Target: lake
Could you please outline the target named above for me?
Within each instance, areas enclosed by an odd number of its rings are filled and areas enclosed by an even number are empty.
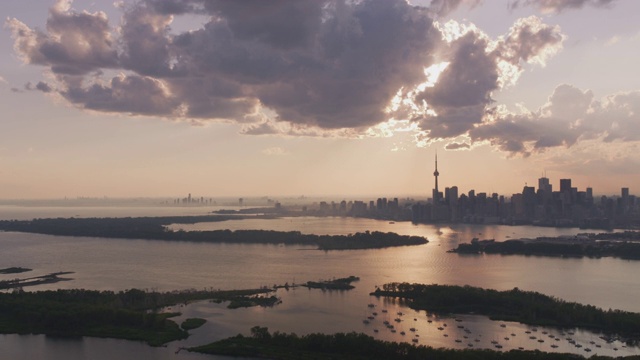
[[[640,271],[640,262],[609,258],[597,259],[562,259],[558,258],[490,255],[475,256],[454,254],[446,251],[474,237],[504,240],[508,238],[567,235],[585,231],[577,229],[560,229],[525,226],[471,225],[441,226],[382,221],[368,219],[295,217],[269,220],[253,219],[171,226],[188,230],[221,229],[266,229],[321,234],[345,234],[366,231],[392,231],[400,234],[426,236],[430,242],[426,245],[372,250],[322,251],[302,246],[182,243],[162,241],[66,237],[19,233],[0,233],[0,267],[21,266],[35,269],[28,275],[35,276],[58,271],[73,271],[73,280],[28,289],[82,288],[104,290],[119,290],[131,288],[166,290],[197,288],[239,289],[355,275],[361,278],[354,290],[343,292],[325,292],[300,288],[277,291],[283,302],[275,307],[228,310],[223,305],[199,302],[180,308],[183,317],[203,317],[209,321],[187,340],[169,344],[167,348],[151,348],[141,343],[104,339],[55,340],[44,336],[0,335],[0,348],[12,352],[14,359],[80,359],[89,353],[104,354],[116,348],[125,350],[107,358],[137,359],[142,358],[170,359],[201,356],[184,352],[173,354],[178,347],[201,344],[240,333],[247,334],[253,325],[267,326],[271,330],[299,333],[351,331],[364,332],[383,340],[408,341],[419,334],[419,343],[439,347],[465,348],[470,346],[492,348],[492,341],[498,341],[504,350],[519,348],[608,355],[640,354],[637,348],[623,348],[621,343],[607,344],[592,333],[574,330],[573,338],[584,347],[575,349],[558,329],[538,329],[538,335],[526,334],[530,327],[514,323],[497,323],[480,316],[465,316],[458,322],[423,312],[415,312],[397,303],[368,296],[376,285],[397,281],[479,286],[501,290],[517,287],[596,306],[640,312],[640,304],[636,300],[640,295],[636,274]],[[80,216],[112,216],[119,211],[123,216],[194,215],[206,213],[206,209],[149,207],[145,209],[65,208],[64,214],[73,213]],[[394,334],[380,324],[385,320],[393,320],[400,311],[404,313]],[[375,304],[378,314],[368,325],[361,321],[372,313],[368,303]],[[13,210],[0,208],[0,217],[11,218]],[[55,209],[36,208],[31,213],[54,213]],[[15,275],[0,275],[0,279],[12,279]],[[584,353],[585,347],[591,347],[592,353]],[[21,208],[19,212],[24,217],[28,212]]]

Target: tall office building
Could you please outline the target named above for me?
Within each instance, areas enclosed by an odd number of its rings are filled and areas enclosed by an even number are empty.
[[[550,183],[549,179],[545,177],[542,177],[538,179],[538,189],[544,191],[545,194],[551,194],[552,190],[552,186]]]
[[[560,179],[560,192],[571,192],[571,179]]]

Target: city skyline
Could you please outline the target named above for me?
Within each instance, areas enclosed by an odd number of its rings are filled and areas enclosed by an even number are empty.
[[[96,3],[63,0],[32,3],[14,0],[0,3],[5,19],[0,42],[0,105],[4,111],[0,123],[0,199],[87,197],[174,197],[189,193],[207,196],[373,196],[430,196],[434,156],[437,152],[440,187],[455,185],[463,192],[473,189],[509,196],[537,183],[540,173],[551,179],[571,179],[577,188],[592,188],[595,195],[619,195],[621,188],[637,189],[640,173],[640,77],[636,76],[640,55],[640,29],[635,14],[640,13],[640,2],[619,0],[507,0],[503,1],[457,0],[276,1],[259,3],[197,0]]]

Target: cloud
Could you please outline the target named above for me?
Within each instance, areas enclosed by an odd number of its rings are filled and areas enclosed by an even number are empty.
[[[27,82],[24,86],[24,90],[31,91],[40,91],[46,93],[52,92],[54,90],[53,89],[50,85],[45,82],[40,81],[34,86],[31,82]],[[14,92],[18,92],[20,91],[16,91]]]
[[[497,110],[492,94],[513,84],[529,64],[544,66],[547,60],[561,49],[564,37],[558,27],[545,24],[537,17],[519,18],[504,36],[492,39],[474,26],[453,21],[441,25],[436,19],[462,6],[476,6],[478,0],[432,1],[429,7],[415,7],[404,0],[318,1],[282,0],[264,1],[194,0],[140,0],[118,6],[123,13],[121,21],[113,26],[104,12],[73,11],[70,1],[58,1],[49,11],[45,31],[30,27],[17,19],[8,19],[6,25],[12,32],[15,50],[25,63],[42,67],[52,78],[34,85],[37,90],[56,93],[77,108],[102,112],[160,117],[202,124],[207,121],[231,121],[241,124],[243,135],[265,135],[343,137],[388,136],[382,125],[395,121],[420,134],[422,142],[468,135],[475,142],[490,142],[506,151],[525,154],[561,144],[569,146],[581,138],[601,135],[608,141],[625,138],[624,130],[634,125],[623,121],[605,132],[598,126],[577,125],[566,112],[573,114],[579,109],[561,109],[562,104],[556,98],[582,96],[562,88],[539,113],[512,115]],[[175,17],[197,15],[204,22],[193,30],[181,31],[171,28]],[[540,132],[539,126],[555,127],[558,116],[567,129],[546,135]],[[619,95],[605,101],[612,114],[625,99]],[[448,148],[465,148],[473,144],[453,141]],[[598,108],[591,99],[584,99],[589,108],[605,109],[604,101]],[[501,128],[516,135],[509,139],[500,135]]]
[[[472,145],[466,142],[453,142],[446,144],[445,149],[448,150],[463,150],[470,149]]]
[[[429,7],[429,11],[433,14],[439,17],[443,17],[449,14],[454,11],[459,7],[464,4],[472,8],[473,8],[480,4],[483,0],[431,0]]]
[[[424,101],[433,112],[426,111],[415,117],[421,129],[434,139],[453,138],[466,133],[481,124],[493,103],[492,93],[515,82],[522,71],[524,63],[536,63],[544,66],[546,59],[561,49],[564,37],[558,27],[546,25],[538,18],[534,16],[518,20],[504,37],[491,41],[484,33],[472,28],[465,33],[450,27],[451,31],[460,32],[459,37],[454,37],[444,55],[447,59],[451,59],[448,65],[442,72],[433,86],[429,86],[418,92],[412,100],[413,105]]]
[[[444,43],[428,9],[412,6],[403,0],[369,0],[350,2],[338,0],[309,1],[289,0],[266,1],[142,0],[134,3],[120,5],[123,15],[121,23],[112,28],[104,12],[72,11],[69,1],[59,1],[50,9],[45,30],[32,29],[17,19],[9,19],[5,24],[12,32],[15,50],[25,63],[42,66],[51,71],[57,79],[55,87],[63,97],[80,108],[111,112],[162,116],[175,119],[230,120],[241,122],[263,121],[257,114],[264,109],[271,110],[276,121],[322,129],[365,129],[389,119],[384,109],[400,87],[419,84],[425,66],[431,65],[434,51]],[[180,32],[170,28],[175,17],[189,14],[206,15],[208,19],[196,30]],[[121,72],[110,79],[105,76],[114,72]]]
[[[31,29],[25,24],[14,18],[8,19],[5,25],[11,30],[14,41],[14,49],[26,63],[30,64],[48,66],[54,73],[82,75],[98,69],[115,67],[117,63],[117,54],[106,14],[102,12],[90,13],[86,12],[78,13],[69,11],[65,1],[58,1],[50,10],[46,25],[46,32]]]
[[[589,6],[603,8],[609,8],[613,6],[617,0],[513,0],[508,5],[509,9],[515,9],[526,6],[531,6],[536,8],[543,13],[559,13],[568,9],[580,9],[586,6]]]
[[[543,152],[551,148],[569,148],[580,142],[595,140],[602,142],[612,142],[616,141],[627,142],[640,140],[640,91],[626,92],[610,95],[597,101],[591,91],[584,91],[570,85],[563,84],[557,87],[544,105],[536,111],[519,114],[515,114],[495,109],[487,121],[471,130],[468,134],[474,142],[486,141],[504,151],[517,155],[529,156],[530,154]]]
[[[263,148],[262,152],[264,155],[271,156],[281,156],[289,154],[289,152],[283,148],[281,147],[272,147],[264,149]]]

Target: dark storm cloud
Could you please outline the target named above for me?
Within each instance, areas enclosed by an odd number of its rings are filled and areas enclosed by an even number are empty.
[[[510,2],[507,6],[511,9],[516,9],[523,6],[532,6],[537,8],[544,13],[559,13],[568,9],[579,9],[586,6],[601,7],[611,7],[618,0],[516,0]]]

